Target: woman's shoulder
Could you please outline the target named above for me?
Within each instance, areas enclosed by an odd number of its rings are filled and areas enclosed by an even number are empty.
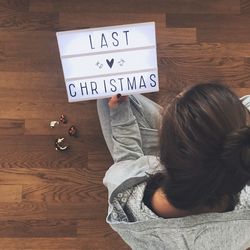
[[[112,165],[105,174],[103,181],[104,184],[108,189],[110,197],[113,192],[117,193],[129,188],[135,186],[140,183],[144,180],[147,179],[149,174],[153,174],[158,171],[161,171],[162,168],[156,156],[143,156],[136,160],[129,160],[117,162]]]
[[[242,191],[240,193],[239,197],[239,201],[235,208],[235,210],[248,209],[250,209],[250,182],[248,186],[247,184]]]

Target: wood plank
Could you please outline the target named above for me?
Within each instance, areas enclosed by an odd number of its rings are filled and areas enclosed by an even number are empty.
[[[57,120],[60,115],[64,114],[70,118],[77,117],[80,121],[82,117],[86,118],[89,117],[93,117],[97,118],[96,101],[89,101],[74,103],[66,103],[64,99],[64,101],[58,100],[59,101],[54,100],[54,103],[41,102],[41,103],[34,101],[27,100],[23,102],[19,102],[12,98],[12,100],[5,97],[6,102],[5,103],[8,107],[8,109],[0,109],[0,118],[7,119],[25,119],[29,116],[29,119],[39,119],[44,118],[44,123],[47,124],[47,120]],[[54,91],[52,88],[51,90],[53,93]],[[60,92],[63,92],[62,88]],[[32,91],[30,91],[30,92],[32,96]],[[7,90],[10,92],[12,90]]]
[[[202,29],[209,28],[220,29],[223,33],[223,30],[228,29],[236,29],[236,31],[240,31],[238,29],[242,26],[246,27],[250,17],[248,15],[230,14],[205,14],[207,15],[199,14],[194,14],[196,15],[188,14],[167,14],[166,19],[167,27],[184,28],[190,28],[195,27],[198,29]]]
[[[1,40],[0,42],[0,61],[1,63],[4,59],[4,44]]]
[[[207,58],[201,57],[188,57],[184,58],[184,57],[180,58],[176,57],[162,57],[161,60],[161,65],[165,70],[169,67],[172,71],[171,66],[174,67],[181,67],[182,71],[183,70],[190,68],[194,68],[201,69],[207,68],[205,69],[216,67],[221,69],[225,69],[229,68],[228,72],[233,70],[232,69],[236,68],[238,72],[239,68],[244,68],[245,60],[245,58],[241,58],[219,57],[210,57],[212,58],[206,57]]]
[[[3,135],[23,135],[24,133],[25,122],[24,120],[16,119],[0,119],[0,134]]]
[[[29,58],[30,61],[34,60],[35,61],[45,61],[55,64],[60,62],[59,51],[58,47],[55,32],[53,39],[48,36],[42,37],[42,39],[38,39],[40,38],[35,36],[30,36],[29,43],[24,39],[23,38],[23,42],[19,37],[18,39],[18,43],[15,39],[15,37],[10,41],[8,41],[4,42],[4,55],[7,61],[9,61],[13,58],[14,59],[22,59]],[[29,35],[30,32],[26,32],[26,35]]]
[[[54,12],[54,6],[53,1],[49,0],[42,0],[44,1],[36,0],[30,0],[29,7],[29,11],[32,12]]]
[[[250,57],[246,57],[244,58],[245,62],[245,63],[248,69],[250,66]]]
[[[250,86],[250,70],[246,70],[244,60],[244,58],[226,58],[228,57],[220,58],[217,57],[213,58],[173,58],[169,57],[167,58],[161,58],[161,62],[160,67],[162,67],[166,73],[167,83],[163,88],[174,88],[174,86],[178,86],[178,82],[182,82],[184,86],[191,85],[195,83],[208,82],[214,80],[220,81],[224,82],[233,87],[240,87]]]
[[[105,238],[108,240],[110,240],[114,234],[109,225],[104,221],[102,221],[94,219],[90,220],[78,220],[77,227],[77,235],[83,237],[90,237],[90,239],[93,239],[97,237],[100,238]],[[95,231],[95,233],[93,234],[89,234],[89,231]]]
[[[52,237],[54,238],[48,237],[34,238],[30,237],[28,238],[8,237],[10,238],[5,237],[0,239],[0,249],[11,250],[19,249],[26,250],[39,250],[43,249],[50,250],[65,250],[63,249],[72,250],[82,250],[79,239],[78,239],[74,237]]]
[[[107,213],[107,202],[104,203],[100,202],[94,202],[90,200],[83,203],[73,204],[64,204],[66,205],[58,204],[47,204],[44,202],[31,202],[25,201],[18,203],[0,203],[0,221],[9,221],[32,220],[79,220],[96,219],[104,221]]]
[[[59,30],[78,29],[98,27],[109,26],[127,24],[145,22],[154,21],[158,27],[164,28],[166,26],[165,21],[165,13],[154,14],[156,13],[149,14],[151,13],[115,13],[110,10],[101,14],[99,13],[88,11],[84,13],[84,18],[82,18],[82,12],[78,10],[78,12],[59,12]]]
[[[58,20],[58,14],[56,13],[50,13],[28,12],[23,12],[19,11],[21,12],[2,12],[0,18],[0,31],[33,31],[42,30],[51,31],[55,31],[57,26]]]
[[[1,161],[1,168],[11,168],[16,167],[25,168],[53,168],[57,169],[64,168],[78,168],[83,169],[87,164],[87,156],[86,151],[77,149],[78,148],[69,143],[64,145],[69,145],[70,149],[65,152],[60,152],[56,151],[54,145],[53,141],[47,147],[43,147],[39,150],[38,148],[32,151],[28,151],[22,150],[22,147],[16,147],[17,151],[13,146],[13,150],[7,149],[0,153]]]
[[[250,12],[250,4],[249,0],[241,0],[240,3],[240,7],[242,15],[243,14],[249,14]]]
[[[247,95],[250,95],[250,87],[246,88],[232,88],[233,91],[240,97]]]
[[[107,241],[104,239],[100,239],[93,241],[89,241],[88,238],[74,237],[56,237],[50,238],[52,237],[30,238],[10,238],[1,238],[0,244],[0,248],[6,250],[22,249],[29,250],[39,250],[43,249],[50,250],[91,250],[95,249],[96,250],[106,250],[117,249],[117,245],[121,250],[126,250],[130,249],[121,239],[119,243],[118,240],[113,240]]]
[[[113,164],[113,160],[105,144],[105,148],[100,151],[95,150],[91,151],[88,152],[88,169],[85,170],[93,172],[98,172],[101,170],[105,171],[105,173],[112,164]],[[100,176],[97,176],[97,180],[99,177]],[[88,175],[90,174],[92,173],[88,173]]]
[[[1,221],[0,226],[0,238],[7,237],[34,237],[32,238],[39,237],[73,237],[76,235],[77,227],[77,222],[73,220],[19,220],[17,221]]]
[[[203,14],[208,13],[240,13],[240,0],[212,0],[208,2],[204,1],[202,3],[198,0],[187,1],[185,0],[173,0],[163,1],[157,0],[153,1],[149,0],[133,0],[123,1],[107,0],[91,2],[92,3],[79,0],[74,0],[70,2],[63,0],[59,2],[55,1],[54,4],[54,11],[75,12],[81,11],[82,12],[98,12],[103,13],[107,12],[116,13],[116,12],[121,13],[160,13],[199,13]]]
[[[5,88],[1,90],[0,95],[0,102],[5,103],[7,103],[14,100],[17,102],[24,102],[28,100],[29,102],[40,103],[38,102],[45,103],[67,103],[67,95],[65,89],[57,88],[42,90],[40,89],[35,90],[35,91],[31,89],[23,89],[25,90],[17,89],[9,89]]]
[[[0,11],[0,12],[17,11],[28,11],[29,7],[29,0],[1,0]]]
[[[57,88],[61,88],[65,90],[66,91],[63,75],[62,71],[57,73],[52,74],[48,72],[28,72],[2,71],[0,75],[0,88],[16,89],[20,90],[25,89],[33,89],[31,90],[40,89],[46,89],[50,88],[51,89],[55,88],[55,92]]]
[[[117,238],[120,236],[115,236],[108,240],[105,238],[98,241],[89,241],[88,238],[81,238],[82,248],[82,250],[93,250],[91,249],[100,250],[106,250],[117,249],[117,247],[122,250],[128,250],[132,249],[120,238]]]
[[[58,169],[54,168],[27,168],[23,167],[0,168],[1,177],[0,184],[5,185],[3,184],[34,185],[62,185],[89,185],[102,184],[102,179],[108,167],[107,165],[103,165],[99,163],[99,166],[95,164],[95,166],[91,165],[81,169],[75,168],[62,168]],[[93,167],[93,170],[90,168]]]
[[[22,186],[20,185],[0,185],[0,203],[7,202],[9,203],[14,202],[21,202],[22,200]],[[1,228],[0,230],[1,232]]]
[[[47,210],[48,210],[45,203],[25,202],[21,202],[19,203],[0,203],[0,221],[13,220],[35,220],[42,219],[46,220]]]
[[[50,72],[51,74],[54,72],[57,74],[62,74],[62,70],[60,62],[58,58],[56,58],[50,61],[48,61],[48,59],[43,57],[39,58],[21,57],[4,57],[0,62],[0,71],[5,71],[10,72],[8,71],[21,72]],[[53,52],[56,53],[56,57],[58,57],[57,51]]]
[[[203,29],[197,30],[197,40],[200,42],[206,42],[210,43],[217,42],[234,42],[249,43],[250,41],[250,34],[248,33],[249,29],[249,27],[244,27],[244,26],[240,28],[238,29],[240,29],[240,33],[239,33],[233,29],[229,29],[221,31],[222,30],[208,29]]]
[[[42,46],[44,42],[47,42],[47,44],[51,43],[55,43],[52,41],[56,39],[56,35],[54,29],[53,31],[45,30],[25,30],[21,32],[17,30],[1,30],[0,32],[1,40],[6,46],[6,42],[9,42],[16,43],[18,47],[18,45],[19,41],[23,46],[25,46],[24,42],[27,42],[27,38],[29,38],[29,41],[34,41],[35,44],[32,43],[28,43],[25,45],[36,46]],[[37,42],[39,45],[36,44]]]
[[[196,43],[197,41],[197,39],[196,28],[166,28],[162,30],[162,28],[158,27],[156,27],[156,32],[157,44],[163,43],[178,44],[189,44]]]
[[[250,43],[203,43],[181,44],[171,44],[163,42],[158,44],[158,58],[163,57],[201,57],[205,58],[210,57],[250,57]]]
[[[167,15],[167,27],[179,27],[183,28],[192,27],[197,27],[197,40],[200,42],[206,42],[210,43],[217,42],[239,42],[250,43],[249,25],[250,19],[249,15],[228,15],[230,14],[220,15],[216,14],[204,15],[199,14],[195,15],[187,14],[181,15]]]
[[[36,185],[53,184],[76,185],[74,184],[81,185],[87,182],[86,178],[88,177],[83,169],[61,168],[60,170],[56,169],[26,168],[17,168],[14,167],[10,168],[5,168],[7,169],[1,168],[0,171],[1,175],[0,184],[5,185],[3,184],[24,185]],[[94,178],[94,176],[91,177]]]
[[[91,201],[96,202],[100,202],[103,204],[107,204],[107,193],[106,189],[102,183],[93,183],[89,181],[85,181],[85,183],[80,185],[71,184],[71,185],[65,184],[67,185],[57,184],[43,184],[37,185],[31,184],[23,185],[23,189],[22,196],[24,201],[42,202],[46,202],[48,204],[63,205],[72,203],[75,204],[80,204],[86,202],[86,201],[91,202]]]
[[[107,200],[105,203],[101,202],[95,202],[91,200],[88,200],[83,203],[75,204],[68,205],[70,204],[68,204],[63,206],[60,204],[56,205],[52,204],[48,204],[48,210],[46,214],[43,215],[46,217],[52,219],[58,219],[62,218],[66,219],[83,220],[96,219],[104,222],[107,214],[108,208]]]
[[[55,32],[51,32],[43,31],[41,33],[37,31],[33,32],[31,31],[17,32],[11,31],[13,32],[0,31],[0,35],[3,37],[3,41],[2,47],[4,48],[4,52],[1,56],[2,60],[0,62],[0,69],[3,71],[16,71],[22,71],[22,73],[28,70],[30,72],[33,68],[32,72],[40,71],[51,72],[53,69],[54,73],[58,70],[58,75],[62,75],[61,65],[60,61],[59,52]],[[29,42],[26,41],[27,37],[29,37]],[[53,75],[51,73],[51,77],[53,80]]]

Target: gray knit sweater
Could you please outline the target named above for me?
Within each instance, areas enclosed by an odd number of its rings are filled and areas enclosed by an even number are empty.
[[[246,186],[242,191],[240,195],[240,202],[233,211],[224,213],[210,213],[179,218],[166,219],[159,217],[150,210],[142,201],[147,179],[149,175],[163,170],[156,156],[136,154],[136,149],[140,140],[140,134],[134,117],[129,104],[125,102],[118,106],[118,108],[110,111],[111,118],[112,132],[114,140],[114,148],[124,159],[112,165],[106,173],[103,182],[108,189],[109,197],[109,204],[107,221],[111,226],[132,249],[139,250],[159,250],[163,249],[176,250],[192,249],[203,250],[209,249],[224,250],[244,250],[250,247],[250,186]],[[250,95],[242,99],[243,103],[250,109]],[[124,140],[123,138],[124,132],[126,135]]]

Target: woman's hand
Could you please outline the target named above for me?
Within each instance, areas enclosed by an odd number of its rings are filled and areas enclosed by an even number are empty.
[[[128,100],[128,96],[123,96],[120,94],[115,95],[117,96],[112,96],[109,101],[108,104],[111,109],[117,108],[120,103]]]

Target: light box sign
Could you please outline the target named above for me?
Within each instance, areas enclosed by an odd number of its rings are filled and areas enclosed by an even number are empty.
[[[109,97],[119,93],[123,95],[138,93],[155,92],[159,90],[156,45],[155,26],[153,22],[88,29],[59,32],[56,33],[64,75],[69,103],[79,101]]]

